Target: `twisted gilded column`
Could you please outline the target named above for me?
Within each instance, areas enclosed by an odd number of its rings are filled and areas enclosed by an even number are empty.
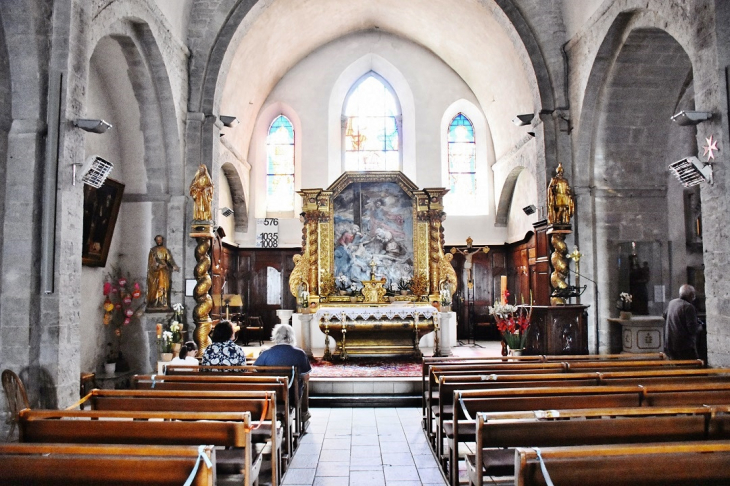
[[[553,291],[550,298],[551,305],[561,305],[566,304],[566,300],[561,294],[568,286],[567,282],[568,274],[567,246],[565,242],[565,236],[570,233],[570,230],[554,230],[549,231],[550,237],[550,242],[553,249],[550,259],[553,270],[550,277],[550,281]]]
[[[199,349],[200,356],[211,343],[209,336],[212,326],[212,321],[209,314],[213,306],[213,301],[209,294],[212,284],[212,280],[210,275],[211,261],[209,254],[213,235],[208,227],[208,231],[196,232],[191,233],[191,237],[195,238],[197,242],[195,253],[196,265],[194,269],[194,275],[196,280],[196,284],[193,292],[193,296],[196,304],[193,310],[193,319],[196,327],[195,334]]]

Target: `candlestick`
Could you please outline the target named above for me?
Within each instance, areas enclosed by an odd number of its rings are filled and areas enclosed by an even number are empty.
[[[502,304],[505,305],[507,304],[507,276],[502,275],[504,276],[501,276],[501,296]]]

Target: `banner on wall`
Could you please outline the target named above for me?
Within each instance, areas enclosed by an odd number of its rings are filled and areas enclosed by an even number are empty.
[[[256,248],[277,248],[279,235],[278,222],[278,218],[261,218],[256,220]]]

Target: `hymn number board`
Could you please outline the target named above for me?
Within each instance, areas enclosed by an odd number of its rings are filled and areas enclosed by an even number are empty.
[[[279,235],[278,218],[262,218],[256,220],[256,247],[261,248],[277,248],[278,246]]]

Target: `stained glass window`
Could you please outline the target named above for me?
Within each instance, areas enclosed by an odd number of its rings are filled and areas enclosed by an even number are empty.
[[[373,72],[364,76],[347,98],[345,108],[346,123],[345,128],[345,171],[387,170],[392,171],[400,169],[399,146],[399,137],[397,123],[399,112],[395,96],[383,80]]]
[[[448,148],[448,161],[449,183],[450,192],[446,196],[446,203],[458,207],[466,207],[463,205],[472,205],[476,203],[476,148],[473,123],[462,113],[458,113],[453,119],[448,128],[447,138]]]
[[[286,116],[280,115],[271,124],[267,138],[267,212],[285,212],[294,210],[294,181],[295,143],[293,126]]]

